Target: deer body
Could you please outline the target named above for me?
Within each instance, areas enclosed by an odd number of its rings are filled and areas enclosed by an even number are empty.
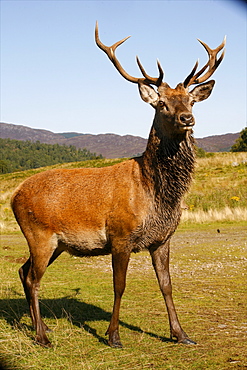
[[[110,245],[116,229],[119,238],[124,237],[132,230],[142,223],[150,203],[140,182],[140,169],[137,160],[131,160],[110,167],[94,169],[90,169],[52,170],[35,175],[25,181],[17,191],[13,208],[17,216],[18,221],[23,230],[29,229],[30,223],[37,224],[44,229],[49,228],[52,234],[55,235],[59,244],[63,244],[71,254],[88,255],[109,254],[111,250]],[[25,200],[25,210],[21,207]]]
[[[112,254],[114,293],[114,302],[111,320],[107,333],[110,345],[116,347],[122,346],[118,332],[120,301],[125,288],[127,268],[131,252],[136,252],[145,248],[149,250],[162,294],[165,300],[169,318],[171,337],[175,337],[180,343],[194,343],[183,330],[178,320],[172,297],[169,269],[169,247],[170,239],[180,221],[182,197],[188,189],[194,168],[194,144],[192,133],[194,118],[191,112],[194,102],[205,100],[210,94],[215,81],[199,85],[189,92],[187,86],[193,79],[194,72],[190,74],[183,84],[179,84],[172,90],[167,84],[162,82],[162,70],[159,64],[160,77],[156,79],[149,77],[137,61],[145,78],[137,80],[127,74],[115,58],[114,50],[122,41],[115,44],[109,50],[99,41],[96,27],[96,42],[107,54],[120,73],[131,82],[137,82],[142,99],[152,105],[155,110],[155,115],[146,150],[143,155],[109,167],[93,169],[55,169],[32,176],[19,186],[12,197],[12,209],[30,248],[30,258],[19,270],[20,276],[29,305],[31,317],[36,330],[36,341],[43,346],[50,346],[50,342],[46,335],[48,328],[41,318],[38,300],[38,290],[40,281],[47,267],[65,250],[76,256],[90,256]],[[157,85],[156,92],[149,84]]]

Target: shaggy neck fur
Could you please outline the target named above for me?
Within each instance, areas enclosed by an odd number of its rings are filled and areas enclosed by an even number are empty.
[[[187,133],[182,137],[173,138],[173,139],[165,137],[159,138],[154,127],[152,127],[146,150],[141,159],[140,165],[142,173],[143,183],[147,190],[147,194],[153,198],[152,205],[146,218],[143,224],[139,226],[136,230],[132,232],[129,240],[132,251],[137,252],[145,248],[151,249],[165,243],[172,235],[176,229],[179,223],[181,215],[181,201],[190,184],[194,168],[194,140],[192,136]]]
[[[149,186],[155,197],[157,206],[160,207],[164,206],[173,209],[180,203],[182,198],[189,187],[194,169],[195,158],[194,147],[194,139],[189,132],[186,133],[182,136],[177,136],[172,138],[168,138],[165,136],[160,137],[157,132],[154,125],[150,133],[146,150],[143,155],[143,169],[142,167],[143,176]]]

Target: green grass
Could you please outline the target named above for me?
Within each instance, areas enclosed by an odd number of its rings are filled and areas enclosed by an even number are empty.
[[[1,275],[0,294],[0,356],[14,368],[20,370],[33,369],[37,370],[56,369],[80,370],[85,369],[115,370],[162,369],[180,370],[185,369],[210,369],[214,370],[245,369],[247,365],[247,353],[246,280],[247,259],[246,228],[242,225],[217,223],[211,226],[193,227],[184,226],[180,227],[173,238],[171,252],[171,270],[174,300],[183,328],[198,344],[194,346],[180,345],[169,341],[169,328],[166,311],[148,253],[144,252],[132,255],[127,278],[127,287],[123,298],[120,316],[120,328],[121,338],[124,345],[124,349],[113,349],[107,346],[104,333],[108,327],[113,299],[111,263],[110,256],[87,258],[77,258],[64,254],[48,268],[43,278],[40,292],[41,310],[45,321],[53,331],[49,336],[54,348],[46,349],[34,344],[33,339],[35,334],[32,328],[27,305],[18,275],[18,269],[28,256],[27,244],[21,233],[2,235],[0,250],[0,271]]]
[[[187,197],[187,202],[191,210],[195,211],[198,210],[208,211],[210,209],[223,209],[226,207],[234,208],[238,207],[247,208],[247,153],[218,153],[208,158],[198,158],[194,181]]]

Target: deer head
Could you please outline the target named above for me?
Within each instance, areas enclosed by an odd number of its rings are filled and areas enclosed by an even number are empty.
[[[159,77],[152,77],[148,75],[137,57],[137,63],[144,78],[138,78],[131,76],[125,71],[116,57],[115,52],[116,48],[129,38],[130,36],[123,39],[108,47],[99,40],[98,24],[96,21],[95,36],[95,40],[98,47],[104,51],[107,55],[120,74],[127,80],[138,85],[141,98],[152,106],[156,110],[155,121],[157,131],[165,132],[166,136],[171,137],[175,135],[184,135],[188,132],[191,132],[195,122],[194,116],[192,114],[192,106],[197,102],[207,99],[211,94],[215,81],[213,80],[205,82],[215,71],[223,59],[225,50],[217,60],[218,53],[224,48],[226,41],[225,37],[223,41],[216,49],[210,49],[208,45],[199,40],[206,50],[209,58],[207,63],[196,73],[198,62],[197,62],[189,75],[185,78],[184,82],[178,84],[175,89],[171,88],[167,83],[162,81],[164,74],[161,65],[157,62],[159,73]],[[188,90],[191,85],[198,85],[191,91]],[[156,88],[156,91],[152,86],[153,84]]]

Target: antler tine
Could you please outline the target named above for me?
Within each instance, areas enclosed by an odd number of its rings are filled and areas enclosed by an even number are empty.
[[[183,83],[184,87],[187,87],[190,81],[194,75],[196,70],[198,66],[198,60],[197,60],[194,67],[193,68],[191,72],[186,78]]]
[[[129,81],[134,83],[138,83],[138,79],[129,75],[123,68],[118,60],[115,55],[115,52],[116,48],[129,38],[130,36],[123,39],[108,47],[101,42],[99,38],[98,26],[98,22],[96,22],[95,33],[95,39],[96,43],[100,49],[104,51],[107,55],[116,68],[123,77]]]
[[[157,78],[152,77],[147,74],[140,61],[138,57],[138,56],[136,57],[137,63],[140,69],[142,74],[144,77],[144,79],[140,79],[144,82],[149,84],[153,84],[159,87],[162,82],[164,75],[163,69],[162,68],[160,63],[157,59],[157,64],[159,72],[159,77]]]
[[[107,54],[111,61],[114,57],[114,53],[117,47],[127,40],[127,39],[131,37],[132,36],[129,36],[119,41],[112,45],[113,46],[108,47],[101,42],[99,38],[98,26],[98,22],[96,22],[95,33],[95,39],[96,43],[100,49],[104,51]]]
[[[102,43],[99,38],[98,26],[98,22],[96,20],[95,35],[95,40],[98,47],[105,52],[113,64],[121,75],[127,80],[134,83],[145,82],[143,83],[152,84],[158,86],[161,84],[163,76],[163,71],[158,61],[159,76],[158,78],[154,78],[147,75],[138,58],[137,57],[137,62],[142,73],[144,77],[145,78],[136,78],[132,76],[129,75],[123,68],[117,58],[115,54],[115,51],[117,47],[127,40],[130,36],[127,37],[115,43],[111,46],[107,46]]]
[[[223,50],[219,58],[217,60],[217,55],[224,47],[226,43],[226,37],[225,35],[223,42],[215,49],[211,49],[207,44],[202,41],[198,39],[199,42],[203,45],[207,52],[209,57],[209,59],[205,66],[194,75],[195,72],[198,64],[198,62],[195,66],[192,71],[189,75],[184,81],[184,87],[187,87],[193,84],[198,84],[206,81],[215,71],[216,70],[223,59],[225,54],[225,50]],[[202,73],[208,68],[208,71],[202,76],[201,77]]]

